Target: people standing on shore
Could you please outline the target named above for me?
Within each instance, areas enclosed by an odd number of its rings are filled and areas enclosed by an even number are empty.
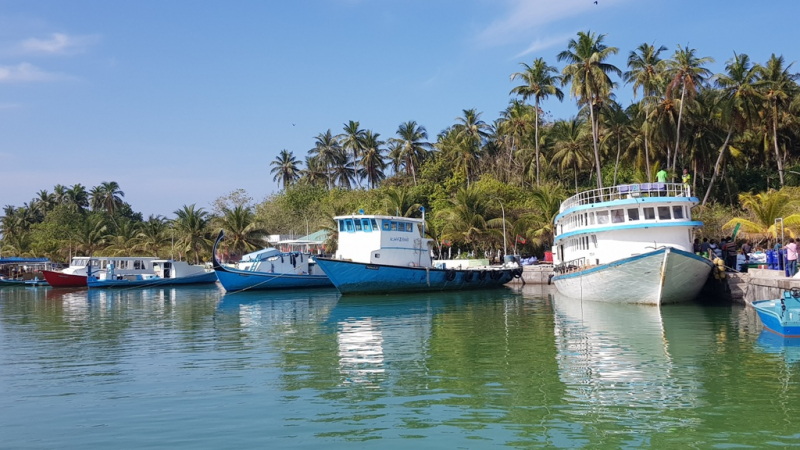
[[[695,238],[693,244],[693,251],[695,254],[699,254],[702,252],[699,238]]]
[[[798,255],[797,246],[795,242],[795,239],[791,238],[786,246],[786,267],[787,273],[789,277],[793,277],[797,270],[797,265]]]
[[[726,249],[727,261],[726,265],[732,269],[736,269],[737,265],[737,246],[735,240],[730,237],[727,240]]]
[[[703,240],[701,246],[701,253],[705,253],[706,257],[710,257],[709,251],[710,249],[710,244],[708,238],[703,238]]]

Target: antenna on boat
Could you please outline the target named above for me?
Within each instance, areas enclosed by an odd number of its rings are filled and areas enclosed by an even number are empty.
[[[425,233],[425,210],[424,206],[420,206],[420,209],[422,213],[422,234],[421,238],[424,239]]]

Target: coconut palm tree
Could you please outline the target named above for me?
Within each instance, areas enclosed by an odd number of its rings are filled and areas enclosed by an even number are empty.
[[[483,145],[489,134],[490,126],[480,119],[481,114],[474,109],[463,110],[463,116],[456,118],[456,124],[452,127],[458,140],[457,159],[457,166],[463,168],[466,176],[467,184],[469,187],[471,170],[475,167],[480,157]]]
[[[447,208],[440,210],[435,215],[444,223],[441,234],[443,238],[462,242],[474,248],[474,243],[487,231],[487,206],[484,195],[474,186],[459,189]]]
[[[789,71],[793,63],[786,65],[783,56],[772,54],[765,66],[759,68],[759,87],[767,102],[772,126],[772,135],[777,167],[781,186],[784,186],[784,175],[783,162],[780,155],[778,144],[778,123],[780,110],[786,107],[793,96],[798,94],[798,88],[796,81],[800,74],[791,74]]]
[[[421,206],[419,203],[414,203],[409,191],[406,187],[389,187],[385,193],[385,213],[388,215],[396,215],[402,217],[411,217],[414,213],[418,211]]]
[[[498,135],[508,135],[511,139],[510,144],[506,145],[508,152],[508,163],[507,170],[499,171],[498,175],[498,179],[503,180],[507,180],[510,171],[512,171],[514,154],[523,152],[523,145],[532,128],[536,128],[536,157],[533,162],[534,164],[534,173],[537,178],[538,185],[538,164],[540,159],[538,156],[538,117],[531,107],[515,99],[511,101],[510,105],[501,114],[501,118],[498,122],[498,125],[494,127]],[[500,136],[496,136],[495,140],[498,141]],[[503,167],[498,164],[498,168]]]
[[[552,247],[554,236],[554,220],[560,212],[560,205],[567,197],[566,191],[558,184],[547,184],[534,189],[530,197],[530,211],[520,216],[515,225],[514,233],[522,235],[535,246],[546,249]]]
[[[775,226],[775,219],[783,218],[784,226],[793,228],[800,225],[800,214],[797,213],[798,201],[782,190],[776,191],[771,189],[766,192],[756,194],[744,193],[739,195],[739,200],[744,209],[749,213],[749,217],[735,217],[722,226],[722,230],[730,230],[741,224],[740,231],[743,235],[760,240],[764,240],[777,237]],[[795,233],[790,231],[791,236],[795,238]]]
[[[104,252],[111,256],[128,256],[133,255],[138,246],[138,242],[137,238],[140,231],[136,223],[126,218],[122,218],[117,221],[112,232],[109,233],[103,238],[106,245]]]
[[[280,182],[284,191],[300,177],[299,173],[298,162],[293,153],[285,149],[283,149],[270,164],[273,167],[269,173],[274,174],[273,181]]]
[[[113,216],[116,211],[123,205],[124,192],[122,192],[118,183],[114,181],[107,182],[105,181],[93,189],[90,194],[92,201],[93,208],[98,205],[100,207],[96,209],[104,209],[109,216]]]
[[[107,226],[103,217],[97,214],[93,214],[86,217],[86,220],[77,228],[72,232],[71,240],[76,244],[76,248],[81,251],[87,256],[93,256],[95,252],[105,245],[107,233]]]
[[[172,225],[175,232],[176,243],[180,248],[187,256],[192,253],[195,260],[195,264],[199,264],[201,251],[209,249],[212,243],[209,234],[208,226],[210,225],[209,213],[202,208],[196,208],[194,203],[190,205],[184,205],[181,209],[174,211],[176,217],[172,221]]]
[[[102,186],[94,186],[89,192],[89,201],[92,211],[99,211],[103,208],[104,194]]]
[[[329,181],[330,179],[329,172],[324,162],[321,162],[319,158],[316,157],[306,156],[305,161],[305,168],[300,171],[301,181],[312,186],[324,185],[329,187]]]
[[[729,124],[726,138],[720,149],[707,190],[703,200],[704,206],[709,196],[716,178],[719,173],[719,168],[734,129],[737,125],[741,128],[755,116],[757,105],[762,98],[757,89],[758,74],[759,68],[751,64],[748,54],[734,54],[734,58],[728,61],[725,68],[726,73],[715,76],[715,84],[721,90],[720,105],[722,109],[721,114]]]
[[[679,46],[671,59],[667,61],[667,71],[670,76],[671,80],[666,93],[666,97],[674,97],[673,93],[676,88],[680,87],[681,92],[676,130],[675,148],[672,157],[672,171],[675,172],[680,145],[681,125],[685,103],[693,100],[705,80],[712,75],[711,71],[703,66],[715,61],[710,57],[697,57],[697,49]]]
[[[170,229],[167,221],[162,215],[150,215],[147,220],[140,225],[136,238],[136,250],[156,257],[160,255],[161,249],[170,242],[172,235],[169,233]]]
[[[359,164],[358,164],[361,153],[364,146],[365,130],[359,128],[360,122],[351,120],[345,124],[343,129],[344,133],[337,136],[341,146],[345,151],[350,150],[352,153],[352,159],[358,187],[360,188]]]
[[[524,63],[520,63],[524,67],[524,71],[515,73],[511,75],[511,80],[521,79],[523,84],[512,89],[510,93],[521,96],[524,101],[530,98],[534,98],[535,157],[536,175],[536,185],[540,185],[539,140],[539,104],[553,94],[559,101],[563,101],[564,95],[557,85],[561,84],[562,78],[558,73],[557,68],[548,65],[543,58],[536,58],[530,66]]]
[[[347,154],[343,149],[339,149],[338,153],[335,155],[331,169],[332,170],[331,174],[334,184],[337,184],[343,188],[348,189],[352,189],[353,182],[355,181],[355,169]]]
[[[416,177],[416,173],[418,168],[427,157],[431,144],[426,141],[428,137],[425,127],[417,125],[416,121],[408,121],[399,126],[397,132],[398,138],[394,138],[389,142],[394,142],[400,149],[400,154],[405,168],[408,174],[412,175],[415,185],[417,184]]]
[[[252,208],[240,205],[233,208],[223,208],[222,212],[222,216],[215,218],[213,221],[217,228],[225,231],[225,241],[234,252],[240,255],[266,246],[266,239],[268,232],[262,227],[261,223],[257,220]]]
[[[583,119],[577,116],[567,120],[559,120],[554,124],[552,133],[556,141],[554,148],[555,152],[552,157],[552,161],[558,163],[562,172],[568,169],[572,169],[574,176],[575,189],[578,193],[578,175],[580,170],[588,165],[590,159],[586,147],[588,143],[587,138],[587,130]]]
[[[579,105],[586,105],[589,111],[598,188],[603,188],[598,141],[598,112],[604,101],[608,99],[615,84],[608,75],[612,73],[622,76],[622,71],[615,66],[605,62],[610,56],[618,53],[618,48],[605,46],[604,42],[605,36],[588,31],[578,33],[578,40],[571,39],[566,50],[557,55],[558,61],[566,61],[567,63],[562,72],[562,85],[571,84],[571,96],[577,99]]]
[[[642,90],[643,100],[640,105],[640,110],[646,119],[650,107],[657,103],[656,99],[659,94],[659,87],[663,85],[666,63],[659,55],[667,49],[663,45],[656,49],[654,45],[643,43],[635,50],[630,52],[627,62],[628,71],[623,74],[623,78],[626,84],[631,82],[635,99],[639,90]],[[649,133],[644,132],[642,136],[644,141],[646,173],[650,174],[649,141]]]
[[[308,152],[317,159],[319,163],[323,164],[326,169],[326,173],[328,178],[327,185],[329,190],[331,187],[331,181],[333,178],[331,174],[331,168],[335,162],[340,152],[341,148],[339,142],[332,134],[329,128],[326,133],[320,133],[315,139],[315,146]]]
[[[380,134],[367,130],[364,135],[363,141],[361,163],[363,177],[367,179],[368,186],[373,189],[385,178],[385,171],[387,164],[383,156],[385,150],[381,147],[386,143],[379,139]]]
[[[627,114],[626,110],[621,107],[618,103],[612,100],[604,106],[601,116],[603,126],[606,131],[603,137],[604,142],[613,142],[616,146],[616,156],[614,170],[613,185],[616,185],[623,138],[628,135],[628,128],[631,122]]]

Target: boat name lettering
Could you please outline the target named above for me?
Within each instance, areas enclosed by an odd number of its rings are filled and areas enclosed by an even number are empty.
[[[379,270],[379,266],[375,265],[366,265],[365,268],[368,269],[375,270]]]
[[[390,241],[395,242],[408,242],[410,238],[406,237],[392,237],[391,236]]]

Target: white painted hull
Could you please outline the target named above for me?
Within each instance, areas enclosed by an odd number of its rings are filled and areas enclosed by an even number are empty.
[[[572,298],[596,301],[658,305],[689,301],[696,298],[707,279],[712,268],[712,263],[705,259],[686,252],[668,248],[629,258],[605,265],[585,269],[581,271],[555,276],[553,281],[560,293]]]

